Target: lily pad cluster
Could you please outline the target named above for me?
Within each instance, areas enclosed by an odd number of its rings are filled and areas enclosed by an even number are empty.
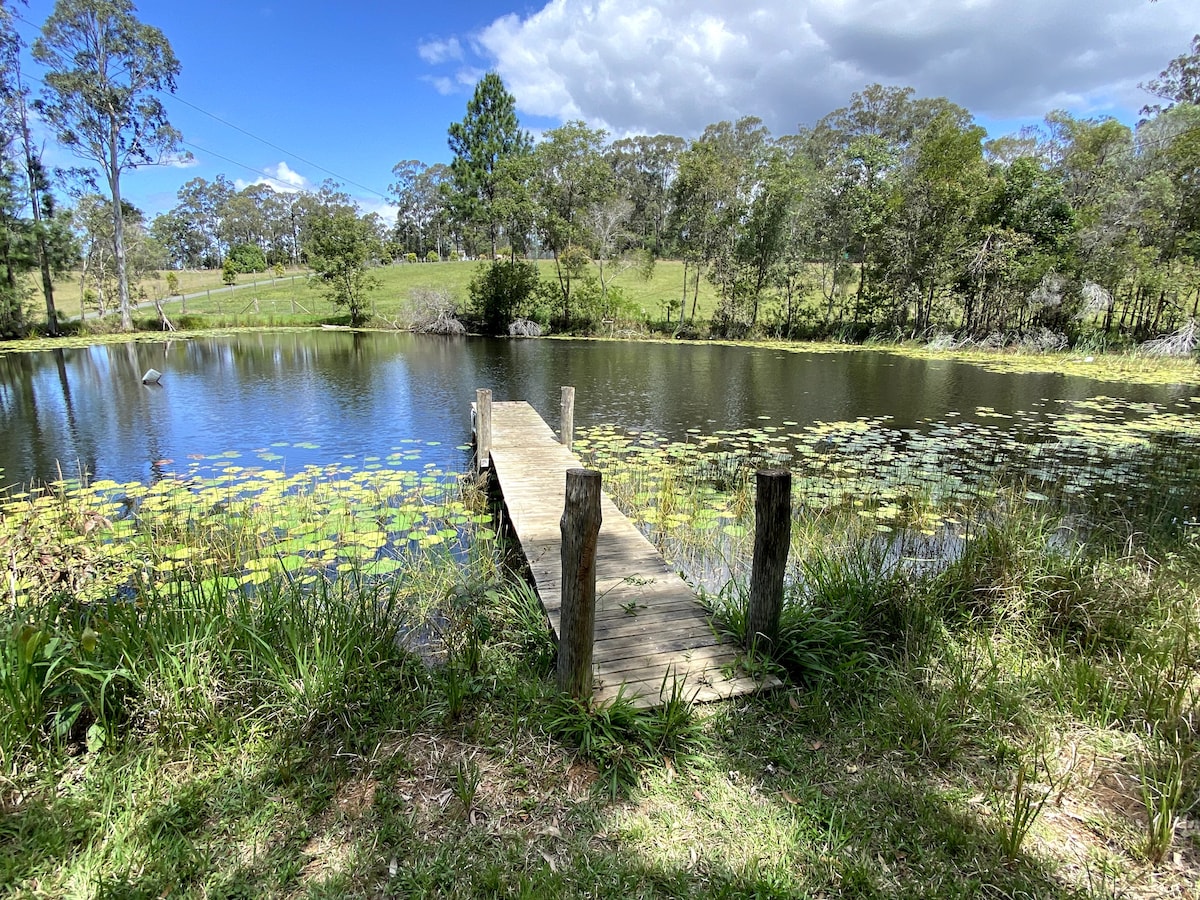
[[[413,469],[420,448],[407,446],[384,459],[344,459],[335,464],[307,466],[294,473],[259,466],[222,465],[229,457],[192,461],[188,468],[151,483],[100,480],[89,484],[61,481],[36,490],[11,493],[0,502],[0,549],[9,562],[5,599],[17,605],[58,593],[86,602],[111,601],[146,587],[169,588],[172,583],[189,582],[215,587],[249,589],[278,577],[300,584],[312,584],[321,579],[386,577],[434,556],[464,555],[471,546],[496,540],[486,502],[465,485],[461,475],[429,465]]]
[[[1106,512],[1118,509],[1128,518],[1166,514],[1183,523],[1196,519],[1200,486],[1200,419],[1194,412],[1197,397],[1179,401],[1173,408],[1100,396],[1081,401],[1042,400],[1035,409],[1007,414],[987,406],[904,429],[891,427],[887,416],[799,426],[794,420],[708,434],[692,428],[684,441],[646,431],[628,432],[611,425],[581,430],[575,445],[587,464],[604,472],[605,487],[618,505],[636,520],[666,554],[699,581],[714,569],[729,572],[748,559],[753,521],[754,471],[764,467],[788,467],[793,473],[794,542],[863,528],[885,537],[899,533],[938,545],[961,536],[970,523],[1001,502],[1035,503],[1072,518],[1084,529]]]

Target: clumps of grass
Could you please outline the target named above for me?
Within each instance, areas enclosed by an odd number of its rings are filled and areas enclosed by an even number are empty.
[[[1173,845],[1178,821],[1190,809],[1185,788],[1193,759],[1184,755],[1188,753],[1185,745],[1160,735],[1151,735],[1136,760],[1140,793],[1146,817],[1146,828],[1144,848],[1147,859],[1156,864],[1162,863]]]
[[[786,584],[778,638],[769,652],[771,660],[795,679],[808,682],[829,676],[842,683],[875,666],[905,640],[904,618],[917,612],[904,602],[905,582],[903,575],[887,558],[886,545],[873,540],[812,548],[798,566],[795,577]],[[704,597],[720,628],[740,643],[746,643],[748,592],[743,584],[731,580],[719,593]]]
[[[546,730],[597,766],[600,783],[610,798],[625,796],[636,790],[644,769],[668,763],[677,768],[686,767],[708,744],[708,739],[688,697],[683,679],[663,685],[665,703],[658,707],[641,709],[622,689],[613,700],[600,704],[587,703],[562,696],[552,702],[544,717]]]

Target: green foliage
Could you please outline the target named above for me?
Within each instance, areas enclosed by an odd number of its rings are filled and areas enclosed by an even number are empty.
[[[471,313],[478,319],[483,333],[493,335],[506,335],[509,323],[520,314],[537,290],[539,282],[538,268],[534,262],[517,261],[498,261],[482,264],[478,267],[469,287]]]
[[[238,266],[231,258],[227,257],[222,267],[222,282],[229,287],[237,283]]]
[[[366,303],[370,292],[379,286],[380,280],[368,270],[383,249],[372,224],[360,216],[350,207],[325,205],[314,210],[308,218],[308,238],[305,245],[308,261],[327,297],[336,307],[343,307],[349,312],[351,325],[358,326],[365,322],[367,315]]]
[[[62,144],[99,167],[110,186],[122,330],[132,329],[130,294],[125,266],[123,212],[120,190],[121,174],[128,169],[155,163],[178,146],[179,134],[169,123],[159,93],[173,90],[180,66],[163,32],[138,20],[131,0],[58,0],[32,49],[34,58],[47,69],[45,98],[37,107]]]
[[[513,217],[503,206],[514,185],[506,172],[506,165],[528,153],[531,145],[530,136],[521,129],[515,111],[515,101],[497,73],[487,73],[477,84],[463,120],[452,124],[449,129],[449,145],[453,156],[446,190],[451,209],[461,223],[482,227],[486,231],[493,259],[504,221]]]
[[[171,296],[175,295],[179,293],[179,279],[178,274],[172,271],[167,273],[166,278],[168,295]]]
[[[235,271],[241,274],[264,272],[267,270],[267,262],[261,247],[256,244],[245,243],[236,245],[230,249],[226,259],[226,264],[231,264]]]
[[[438,251],[430,249],[425,257],[425,261],[431,263],[439,262],[441,258]]]

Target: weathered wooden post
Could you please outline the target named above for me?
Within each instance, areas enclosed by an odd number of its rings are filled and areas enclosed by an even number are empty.
[[[477,470],[481,470],[490,466],[490,450],[492,434],[492,418],[491,413],[492,393],[491,389],[477,389],[476,404],[476,452]]]
[[[778,634],[783,603],[784,579],[790,542],[791,522],[791,472],[785,469],[759,470],[756,474],[756,503],[755,532],[746,638],[749,650],[763,649],[769,651]]]
[[[560,443],[570,450],[573,442],[573,416],[575,393],[575,387],[562,386],[561,391]]]
[[[567,470],[564,512],[560,524],[562,538],[561,547],[562,575],[557,683],[559,690],[579,700],[590,700],[592,689],[592,666],[595,619],[597,542],[601,524],[601,472],[573,467]]]

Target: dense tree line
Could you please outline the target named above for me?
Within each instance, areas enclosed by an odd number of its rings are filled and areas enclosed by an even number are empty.
[[[449,125],[450,164],[397,163],[390,193],[399,211],[395,224],[360,214],[334,184],[315,191],[283,192],[265,183],[239,187],[224,176],[191,179],[178,190],[176,206],[149,222],[121,197],[121,177],[129,169],[171,159],[180,141],[158,98],[173,87],[180,68],[163,33],[136,20],[130,0],[59,0],[31,50],[46,70],[41,97],[31,99],[20,75],[20,44],[6,0],[0,0],[0,334],[18,333],[29,325],[29,273],[40,272],[49,331],[58,323],[51,276],[69,265],[81,269],[80,304],[118,312],[127,328],[139,274],[158,268],[225,268],[227,276],[282,265],[311,265],[357,319],[365,282],[336,276],[330,248],[343,247],[361,269],[395,259],[485,258],[509,269],[480,274],[471,293],[477,317],[497,329],[514,316],[535,316],[564,328],[594,328],[625,315],[618,276],[629,268],[644,272],[661,256],[684,261],[681,283],[663,302],[663,317],[678,329],[695,320],[701,278],[709,280],[720,298],[710,326],[719,335],[924,335],[947,330],[972,335],[1093,330],[1141,338],[1170,331],[1200,314],[1200,37],[1145,87],[1154,99],[1136,126],[1051,112],[1040,126],[990,141],[967,110],[943,98],[920,98],[909,88],[870,85],[811,127],[775,137],[754,117],[712,124],[693,140],[661,134],[616,140],[580,121],[568,122],[533,141],[517,120],[514,100],[495,73],[481,79],[461,121]],[[31,108],[86,165],[70,172],[47,173],[28,131]],[[553,277],[540,280],[526,259],[553,259]]]
[[[715,333],[739,336],[758,331],[787,335],[822,333],[924,335],[945,329],[973,335],[1041,330],[1070,335],[1086,327],[1143,337],[1173,329],[1200,312],[1200,108],[1195,103],[1200,39],[1146,88],[1159,99],[1133,129],[1113,119],[1082,119],[1054,111],[1040,126],[989,142],[968,111],[942,98],[919,98],[909,88],[870,86],[811,128],[776,138],[754,117],[711,125],[694,141],[665,135],[608,141],[605,133],[574,121],[547,132],[535,146],[515,145],[489,162],[493,178],[487,204],[462,215],[461,198],[475,189],[458,174],[473,156],[458,155],[449,170],[409,161],[397,167],[400,217],[396,238],[403,248],[453,247],[467,254],[499,254],[547,256],[555,261],[555,279],[540,292],[560,326],[612,315],[604,272],[636,252],[683,259],[684,279],[666,311],[679,324],[694,318],[700,276],[715,285],[720,302],[711,324]],[[481,83],[458,133],[486,126],[480,111],[502,107],[503,85]]]

